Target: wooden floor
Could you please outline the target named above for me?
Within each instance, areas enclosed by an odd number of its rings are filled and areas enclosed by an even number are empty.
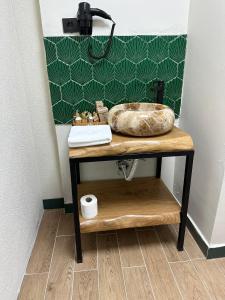
[[[72,214],[65,215],[61,210],[45,211],[33,251],[27,269],[18,300],[36,300],[48,299],[61,300],[118,300],[122,299],[133,300],[168,299],[172,300],[181,299],[205,299],[225,299],[225,259],[206,260],[188,231],[185,240],[185,250],[181,252],[176,251],[177,226],[169,225],[160,226],[153,228],[148,228],[121,230],[109,232],[89,233],[82,235],[84,255],[84,262],[78,265],[74,260],[74,238]]]

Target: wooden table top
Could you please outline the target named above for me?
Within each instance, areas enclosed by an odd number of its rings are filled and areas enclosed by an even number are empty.
[[[95,146],[75,148],[69,148],[69,157],[72,158],[98,157],[103,156],[107,156],[120,155],[140,153],[161,152],[182,151],[186,151],[193,150],[193,142],[191,136],[187,133],[176,127],[175,127],[168,133],[160,136],[150,137],[138,137],[126,136],[118,134],[113,133],[112,142],[108,144]]]

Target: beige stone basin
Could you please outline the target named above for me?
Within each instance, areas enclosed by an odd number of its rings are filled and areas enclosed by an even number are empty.
[[[152,136],[164,134],[170,131],[173,127],[175,119],[174,112],[168,106],[160,104],[154,103],[126,103],[124,104],[116,105],[109,111],[108,122],[111,127],[113,131],[128,135],[137,136]]]

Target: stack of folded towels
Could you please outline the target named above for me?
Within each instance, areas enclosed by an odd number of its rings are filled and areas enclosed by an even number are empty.
[[[111,129],[109,125],[91,125],[89,126],[73,126],[70,131],[70,133],[68,139],[68,144],[70,148],[81,147],[97,145],[106,144],[111,142],[112,140],[112,136]]]

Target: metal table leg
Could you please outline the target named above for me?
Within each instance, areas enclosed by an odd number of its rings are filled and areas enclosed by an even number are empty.
[[[158,157],[160,158],[157,158],[156,169],[156,177],[159,178],[161,177],[161,171],[162,161],[162,157]]]
[[[70,163],[71,183],[72,190],[73,210],[74,224],[75,232],[76,252],[77,263],[82,263],[82,254],[81,241],[80,224],[79,217],[78,198],[77,187],[78,181],[77,170],[77,166],[78,162],[74,159],[70,159],[69,161]]]
[[[179,228],[179,232],[177,244],[177,249],[182,252],[184,243],[185,231],[187,220],[187,215],[189,199],[190,188],[192,171],[193,159],[194,155],[194,151],[190,151],[186,156],[185,172],[184,176],[183,191],[182,197],[181,216],[181,220]]]
[[[78,161],[76,164],[76,171],[77,179],[77,183],[80,184],[80,165]]]
[[[163,104],[164,90],[165,86],[164,85],[164,81],[160,80],[155,82],[156,96],[156,103]],[[161,177],[161,171],[162,161],[162,157],[159,157],[158,159],[157,157],[156,173],[156,177],[159,178]]]

